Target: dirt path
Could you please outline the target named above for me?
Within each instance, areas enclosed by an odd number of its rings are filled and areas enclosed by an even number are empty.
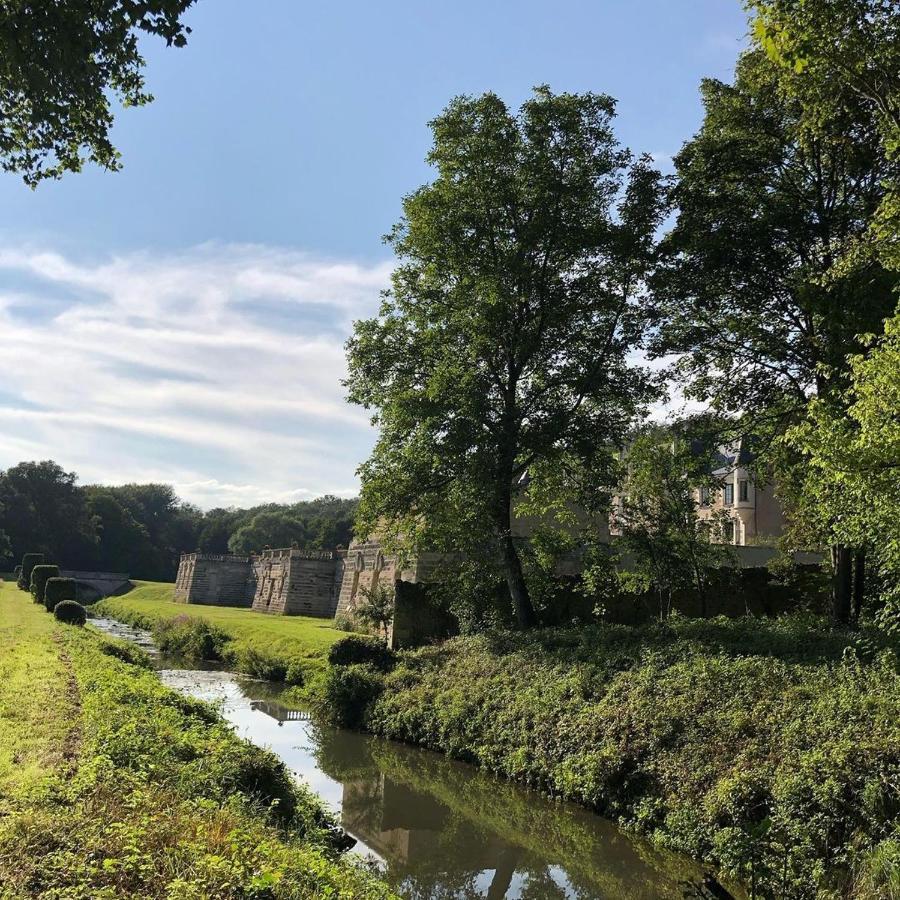
[[[77,769],[77,761],[82,742],[81,719],[81,695],[71,658],[66,650],[62,636],[59,632],[54,632],[52,637],[58,648],[58,656],[66,671],[66,698],[73,715],[73,723],[66,736],[61,749],[62,767],[67,774],[73,774]]]

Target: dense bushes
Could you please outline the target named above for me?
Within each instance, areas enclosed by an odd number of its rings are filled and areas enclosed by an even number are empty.
[[[30,589],[35,602],[41,604],[45,604],[45,598],[44,593],[47,580],[52,577],[59,577],[59,570],[58,566],[50,564],[38,564],[32,568],[31,576]]]
[[[387,671],[394,666],[396,658],[394,652],[387,647],[384,641],[374,637],[355,635],[351,635],[338,640],[330,649],[328,659],[333,666],[345,666],[355,664],[368,664],[381,671]]]
[[[725,871],[761,886],[765,896],[834,897],[867,879],[882,885],[897,877],[900,776],[900,680],[896,653],[883,636],[832,632],[808,619],[688,621],[677,617],[668,625],[637,629],[613,626],[482,635],[402,654],[393,672],[383,675],[368,666],[335,666],[326,680],[326,705],[336,723],[364,726],[386,737],[425,746],[581,803],[653,837],[658,843],[715,862]]]
[[[30,590],[31,578],[32,571],[35,566],[43,562],[44,558],[43,553],[25,553],[22,558],[17,585],[20,590]]]
[[[228,638],[227,634],[204,620],[186,615],[180,615],[174,618],[159,621],[152,628],[154,640],[161,651],[191,661],[220,661],[222,657],[222,649]]]
[[[57,603],[53,609],[54,617],[61,622],[81,626],[85,624],[87,617],[86,609],[80,604],[73,600],[64,600]]]
[[[52,577],[47,580],[44,591],[44,604],[48,612],[53,612],[57,604],[64,601],[77,601],[77,584],[74,579],[57,577]]]

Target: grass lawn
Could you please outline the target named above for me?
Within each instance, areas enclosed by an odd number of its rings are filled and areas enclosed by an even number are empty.
[[[323,811],[317,798],[295,782],[274,755],[237,737],[212,708],[165,688],[143,658],[91,629],[62,625],[12,583],[0,584],[0,899],[109,900],[128,897],[174,900],[226,899],[391,898],[388,888],[342,855],[343,837]]]
[[[59,648],[53,639],[55,620],[32,603],[30,596],[18,590],[14,581],[4,581],[0,587],[0,816],[3,812],[4,799],[33,792],[51,777],[63,762],[63,746],[77,715],[76,700],[68,690],[66,667],[60,657]]]
[[[122,596],[108,598],[94,606],[95,611],[152,631],[163,650],[190,658],[219,659],[239,671],[259,677],[301,685],[324,669],[329,647],[346,634],[334,628],[331,620],[296,616],[276,616],[248,609],[179,603],[173,601],[174,584],[137,581],[134,589]],[[193,621],[185,624],[184,617]]]

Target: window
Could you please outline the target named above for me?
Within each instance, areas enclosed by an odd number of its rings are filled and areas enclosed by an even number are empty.
[[[739,490],[738,494],[740,502],[747,502],[749,498],[748,489],[748,480],[739,480]]]
[[[700,506],[706,507],[710,505],[710,489],[706,486],[702,486],[700,489]]]
[[[724,523],[723,530],[723,538],[725,543],[729,544],[733,544],[735,539],[735,523],[733,519],[730,519]]]
[[[724,502],[725,506],[732,506],[734,503],[734,486],[731,482],[724,485]]]

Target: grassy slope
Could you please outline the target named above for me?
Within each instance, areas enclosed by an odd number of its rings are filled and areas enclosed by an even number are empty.
[[[29,897],[78,898],[140,897],[191,900],[209,897],[280,900],[317,897],[389,897],[387,889],[340,856],[338,833],[324,815],[316,798],[294,783],[274,756],[241,740],[208,708],[163,687],[153,673],[109,655],[110,642],[90,630],[61,625],[10,583],[0,588],[0,766],[0,897],[10,900]]]
[[[216,628],[225,640],[213,639],[215,653],[238,670],[261,677],[300,683],[322,669],[329,647],[345,634],[334,628],[330,620],[295,616],[274,616],[246,609],[175,603],[172,598],[174,587],[171,583],[136,582],[136,587],[124,596],[108,598],[95,606],[97,612],[156,632],[161,636],[160,628],[174,620],[185,616],[208,623]],[[166,648],[178,652],[177,635],[175,645]]]
[[[329,675],[331,702],[369,700],[363,723],[377,734],[434,749],[582,803],[654,838],[659,844],[716,862],[726,873],[766,887],[763,896],[900,898],[900,678],[895,647],[879,646],[877,638],[830,631],[813,622],[789,619],[777,621],[675,620],[671,627],[635,629],[613,626],[462,638],[401,655],[398,666],[387,677],[356,667]]]

